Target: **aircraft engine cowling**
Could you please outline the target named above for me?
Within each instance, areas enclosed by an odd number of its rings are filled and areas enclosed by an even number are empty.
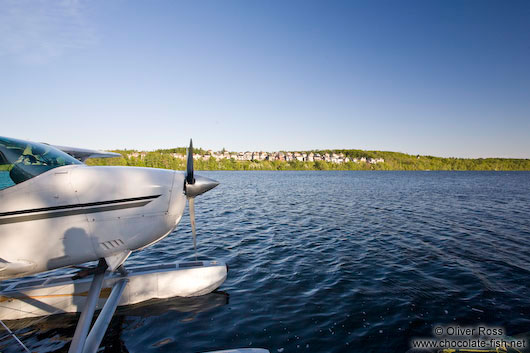
[[[119,167],[79,167],[72,172],[71,179],[72,184],[81,204],[101,204],[100,212],[87,213],[88,226],[95,253],[100,257],[106,257],[118,252],[138,250],[163,238],[173,230],[180,219],[185,205],[185,198],[182,188],[184,178],[183,173],[162,169]]]

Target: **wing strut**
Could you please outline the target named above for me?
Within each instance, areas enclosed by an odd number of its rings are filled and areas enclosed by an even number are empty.
[[[68,353],[91,353],[96,352],[106,331],[118,304],[119,300],[128,281],[126,277],[117,280],[114,284],[110,295],[103,307],[91,330],[90,326],[99,298],[107,266],[106,261],[102,258],[99,262],[94,275],[83,310],[80,316]],[[119,271],[123,274],[127,273],[124,271]]]

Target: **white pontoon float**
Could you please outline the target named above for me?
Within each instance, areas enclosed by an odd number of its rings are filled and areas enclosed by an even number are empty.
[[[218,288],[225,281],[227,274],[227,268],[224,262],[216,261],[196,261],[192,262],[168,263],[127,268],[126,277],[117,272],[112,273],[106,272],[103,281],[99,297],[96,303],[96,309],[101,309],[109,297],[113,287],[120,283],[124,283],[123,291],[117,305],[121,306],[134,304],[156,298],[161,299],[175,297],[189,297],[207,294]],[[84,308],[92,280],[92,276],[78,279],[71,275],[65,275],[54,277],[18,281],[2,288],[0,292],[0,320],[10,320],[42,316],[71,312],[81,312]]]

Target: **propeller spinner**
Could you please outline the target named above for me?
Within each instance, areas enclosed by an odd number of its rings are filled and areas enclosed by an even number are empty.
[[[190,138],[190,145],[187,154],[187,167],[184,188],[188,201],[189,210],[191,227],[192,226],[193,242],[196,260],[197,258],[196,233],[194,199],[195,197],[208,191],[219,185],[219,182],[202,176],[194,176],[193,155],[193,148],[192,141]]]

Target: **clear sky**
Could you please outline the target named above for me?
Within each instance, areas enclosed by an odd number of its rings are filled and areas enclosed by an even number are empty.
[[[81,1],[0,0],[0,135],[87,148],[130,148],[148,150],[185,145],[192,136],[197,147],[234,150],[300,150],[326,148],[350,148],[399,151],[414,154],[465,157],[530,157],[530,1],[444,1],[282,1],[257,0],[227,1]]]

